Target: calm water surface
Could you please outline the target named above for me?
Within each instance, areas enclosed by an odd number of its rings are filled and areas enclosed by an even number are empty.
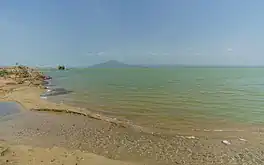
[[[110,114],[120,116],[147,124],[159,123],[161,127],[168,127],[168,125],[175,125],[180,121],[187,125],[194,125],[196,121],[221,121],[225,122],[225,120],[246,123],[260,123],[264,122],[264,68],[176,68],[172,69],[150,68],[136,68],[131,69],[75,69],[64,71],[50,71],[45,73],[53,77],[53,83],[60,86],[75,92],[67,95],[56,97],[57,100],[62,100],[69,104],[104,111]]]

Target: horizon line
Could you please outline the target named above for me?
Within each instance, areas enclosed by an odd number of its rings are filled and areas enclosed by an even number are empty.
[[[149,68],[164,68],[168,67],[173,68],[264,68],[264,65],[194,65],[176,64],[128,64],[128,66],[135,66],[132,68],[138,68],[142,67]],[[68,68],[92,68],[93,65],[85,66],[75,66],[65,65],[67,69]],[[52,68],[56,69],[58,67],[56,66],[30,66],[28,67],[46,68]],[[127,68],[125,67],[121,67],[118,69]],[[113,67],[107,67],[110,68],[115,68]],[[105,67],[100,67],[103,68]],[[106,66],[105,68],[107,68]],[[98,68],[99,70],[99,67]]]
[[[263,65],[235,65],[221,64],[217,65],[211,64],[129,64],[122,62],[116,61],[119,62],[120,64],[124,64],[128,66],[141,67],[199,67],[199,68],[203,67],[220,68],[260,68],[264,67],[264,63]],[[100,63],[88,65],[73,65],[67,64],[63,65],[66,66],[68,68],[90,68],[90,67],[106,63],[109,61],[101,63]],[[40,68],[56,68],[60,65],[34,65],[36,66],[30,65],[25,65],[21,64],[22,66],[26,66]],[[0,65],[0,67],[6,67],[15,66],[17,65]],[[109,60],[111,61],[115,61],[116,60]]]

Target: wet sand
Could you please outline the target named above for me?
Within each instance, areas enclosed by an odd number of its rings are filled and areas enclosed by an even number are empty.
[[[153,128],[146,128],[138,126],[129,122],[110,118],[101,114],[79,108],[73,107],[63,104],[51,103],[38,97],[44,90],[34,87],[22,86],[2,95],[1,101],[14,101],[19,103],[27,109],[42,111],[47,111],[45,112],[27,111],[5,117],[0,124],[0,137],[16,148],[19,145],[24,145],[32,147],[38,147],[45,152],[45,148],[58,147],[62,150],[73,151],[78,150],[104,156],[99,158],[107,160],[107,164],[110,164],[106,158],[139,164],[216,164],[262,164],[264,161],[264,140],[263,136],[264,130],[262,126],[235,125],[222,127],[213,125],[203,126],[198,126],[192,129],[184,130],[179,126],[178,132],[174,131],[157,132],[160,130]],[[226,145],[221,142],[226,139],[232,144]]]

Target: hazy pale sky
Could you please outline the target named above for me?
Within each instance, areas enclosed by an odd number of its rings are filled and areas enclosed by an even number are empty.
[[[60,64],[85,66],[109,60],[118,60],[126,63],[141,64],[184,64],[207,65],[264,65],[264,0],[258,0],[20,0],[0,0],[0,65],[9,65],[17,62],[28,65],[55,65]]]

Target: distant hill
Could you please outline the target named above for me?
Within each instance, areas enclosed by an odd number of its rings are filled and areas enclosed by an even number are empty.
[[[91,66],[91,68],[130,68],[141,67],[143,66],[135,65],[131,65],[119,62],[120,61],[111,60],[103,63],[102,63]]]

